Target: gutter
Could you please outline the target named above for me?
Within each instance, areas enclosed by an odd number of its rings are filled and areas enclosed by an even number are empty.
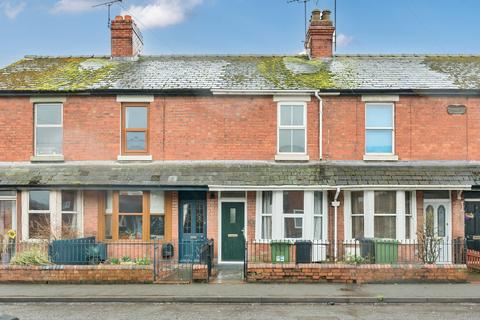
[[[296,96],[315,95],[320,92],[317,90],[290,90],[288,89],[282,90],[268,89],[270,90],[254,89],[248,90],[238,89],[211,89],[212,95],[277,95]],[[322,95],[340,95],[340,92],[322,92]]]
[[[323,158],[323,100],[320,95],[320,91],[318,89],[314,94],[317,99],[318,99],[319,103],[319,160],[322,160]]]

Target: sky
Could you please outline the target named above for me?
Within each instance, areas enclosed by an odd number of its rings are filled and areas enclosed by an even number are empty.
[[[296,54],[302,52],[304,36],[304,14],[303,3],[288,3],[289,0],[125,0],[112,6],[112,17],[118,14],[131,14],[137,22],[144,36],[144,54]],[[434,54],[480,54],[480,21],[477,16],[480,11],[480,0],[337,0],[337,54],[427,53]],[[110,51],[110,35],[107,26],[107,7],[91,7],[109,0],[0,0],[0,67],[10,64],[26,55],[108,55]],[[333,9],[333,0],[311,0],[308,4],[309,13],[314,7]]]

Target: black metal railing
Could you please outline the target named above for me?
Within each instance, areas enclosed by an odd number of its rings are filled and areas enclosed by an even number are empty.
[[[0,257],[3,265],[92,265],[106,264],[113,265],[152,266],[155,280],[166,278],[174,280],[180,278],[188,281],[192,280],[193,265],[200,267],[206,266],[208,274],[208,281],[212,273],[214,258],[214,240],[206,240],[202,242],[154,240],[150,241],[125,240],[119,241],[96,241],[95,236],[77,239],[45,241],[47,240],[40,240],[24,241],[20,242],[10,241],[4,243],[0,242]]]
[[[326,241],[284,240],[254,240],[246,242],[245,252],[245,264],[266,263],[286,264],[291,263],[297,264],[310,263],[331,263],[362,264],[466,264],[466,244],[464,239],[446,240],[442,239],[406,240],[401,241],[386,239],[373,239],[366,239],[331,242]]]

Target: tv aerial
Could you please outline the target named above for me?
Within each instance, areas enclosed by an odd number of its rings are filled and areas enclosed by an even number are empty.
[[[92,6],[93,8],[100,7],[104,6],[108,8],[108,17],[107,28],[110,28],[111,24],[111,6],[117,3],[122,3],[123,0],[113,0],[109,1],[97,4]]]

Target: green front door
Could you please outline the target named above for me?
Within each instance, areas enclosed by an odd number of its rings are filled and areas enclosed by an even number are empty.
[[[244,203],[230,202],[222,202],[222,243],[221,247],[222,261],[244,261],[245,244],[244,229],[244,214],[245,210]]]

